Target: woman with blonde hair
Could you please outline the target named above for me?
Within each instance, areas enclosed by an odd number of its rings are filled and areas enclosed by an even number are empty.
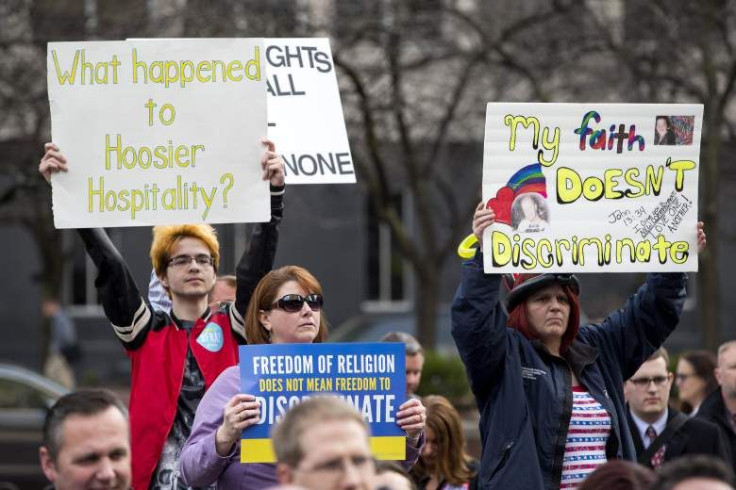
[[[445,397],[438,395],[432,395],[423,398],[427,416],[425,428],[426,442],[420,453],[420,460],[414,468],[411,473],[419,489],[425,490],[451,490],[476,488],[475,481],[477,463],[465,452],[465,441],[462,425],[462,420],[458,412]]]

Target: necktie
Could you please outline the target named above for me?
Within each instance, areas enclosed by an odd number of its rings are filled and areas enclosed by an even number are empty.
[[[656,470],[663,464],[664,460],[665,452],[665,445],[662,445],[655,453],[650,460],[652,467]],[[645,435],[650,439],[650,445],[653,443],[657,436],[656,430],[651,425],[646,428]]]

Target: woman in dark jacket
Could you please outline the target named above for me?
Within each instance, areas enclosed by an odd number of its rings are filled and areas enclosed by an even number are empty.
[[[635,451],[626,423],[622,385],[662,343],[677,325],[685,297],[686,275],[680,273],[650,274],[646,281],[621,309],[612,313],[600,323],[579,327],[579,284],[575,276],[568,274],[519,275],[513,282],[504,309],[499,298],[501,276],[483,273],[482,255],[479,251],[474,258],[464,264],[461,282],[452,307],[452,330],[481,414],[480,426],[483,449],[478,487],[486,489],[515,488],[534,490],[542,489],[575,488],[591,472],[611,458],[635,459]],[[473,219],[473,232],[480,239],[484,229],[495,221],[495,213],[480,204]],[[705,246],[705,235],[699,222],[697,231],[699,250]]]

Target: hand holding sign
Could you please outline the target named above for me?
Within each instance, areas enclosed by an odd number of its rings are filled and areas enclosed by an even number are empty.
[[[407,434],[410,440],[416,443],[420,438],[425,426],[426,416],[426,410],[420,400],[415,398],[407,401],[401,405],[397,417],[397,423]]]
[[[486,208],[482,200],[477,207],[473,219],[472,226],[473,232],[479,243],[482,243],[483,232],[487,227],[492,225],[495,221],[495,212],[490,208]]]
[[[701,221],[697,223],[697,238],[698,252],[701,253],[704,251],[707,243],[706,239],[706,235],[704,231],[704,222]]]
[[[285,165],[281,156],[276,153],[276,147],[273,141],[264,138],[261,141],[267,148],[261,160],[261,163],[263,171],[263,180],[269,180],[272,187],[281,187],[284,185],[285,177]]]
[[[66,159],[59,151],[58,146],[51,142],[44,144],[45,153],[40,162],[39,167],[39,171],[46,181],[50,183],[52,173],[61,172],[59,171],[67,172],[68,168]]]
[[[246,428],[257,423],[260,417],[260,405],[256,400],[254,396],[247,394],[237,394],[230,399],[223,409],[223,421],[217,430],[215,437],[217,453],[222,457],[226,457],[232,450],[242,431]]]

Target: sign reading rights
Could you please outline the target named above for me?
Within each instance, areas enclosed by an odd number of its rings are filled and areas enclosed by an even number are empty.
[[[272,140],[279,142],[279,150],[285,162],[286,180],[288,184],[329,183],[355,183],[356,179],[344,121],[339,90],[328,38],[279,39],[267,38],[266,47],[269,135]]]
[[[176,223],[266,222],[270,217],[268,183],[261,179],[262,138],[266,136],[266,89],[263,58],[263,39],[192,39],[164,42],[127,42],[49,43],[47,57],[49,98],[51,110],[52,138],[69,160],[69,172],[54,175],[52,182],[54,216],[56,228],[134,226]]]
[[[240,368],[242,392],[253,395],[260,404],[260,420],[243,431],[241,442],[241,463],[274,462],[275,458],[270,437],[271,426],[277,423],[289,408],[312,396],[339,396],[355,407],[364,417],[371,429],[371,448],[376,459],[405,460],[406,439],[405,434],[396,423],[396,413],[406,397],[405,370],[405,344],[380,342],[382,343],[359,343],[271,344],[240,346]]]
[[[600,272],[695,271],[698,265],[696,232],[698,193],[698,167],[703,105],[660,104],[520,104],[490,103],[487,108],[483,174],[483,200],[496,214],[496,223],[484,231],[484,268],[486,272]]]

